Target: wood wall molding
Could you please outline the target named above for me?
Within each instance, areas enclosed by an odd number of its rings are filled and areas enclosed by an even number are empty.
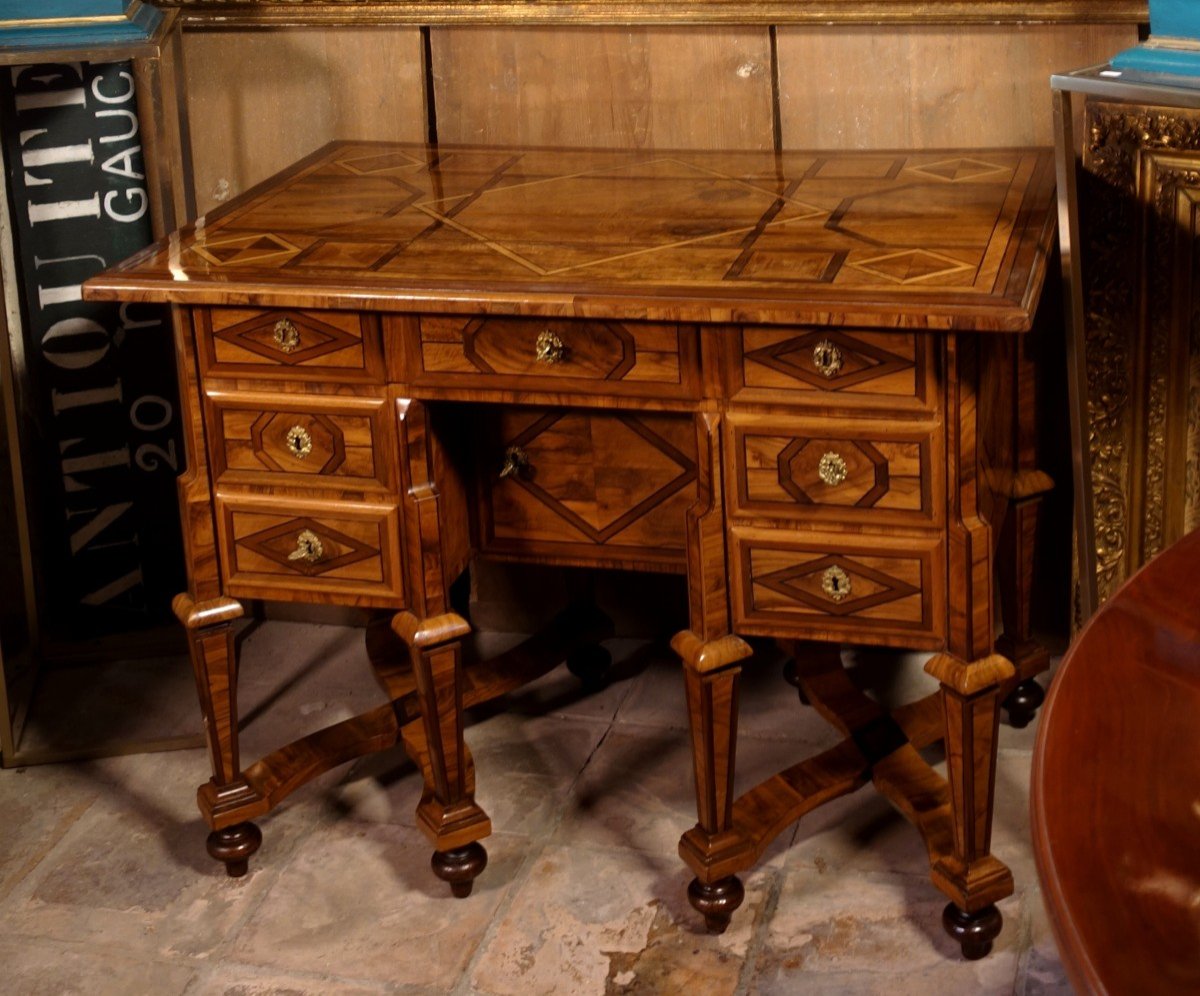
[[[799,0],[568,0],[350,0],[155,0],[159,6],[180,9],[184,24],[194,27],[403,24],[569,24],[592,23],[625,24],[819,24],[1136,23],[1148,21],[1147,0]]]

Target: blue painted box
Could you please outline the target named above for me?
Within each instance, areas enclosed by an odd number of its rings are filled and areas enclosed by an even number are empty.
[[[1150,0],[1151,35],[1145,43],[1119,53],[1111,62],[1115,68],[1139,72],[1200,78],[1200,0]]]
[[[39,49],[95,48],[113,45],[142,43],[150,38],[162,20],[162,12],[141,0],[0,0],[0,50],[34,52]]]

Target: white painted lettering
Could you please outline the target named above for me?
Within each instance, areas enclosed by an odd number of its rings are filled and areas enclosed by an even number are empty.
[[[99,193],[98,192],[86,200],[72,200],[53,202],[46,204],[28,204],[29,216],[31,225],[45,222],[87,217],[101,218]]]
[[[94,79],[91,86],[92,93],[101,102],[107,104],[116,104],[128,102],[133,97],[134,91],[134,79],[132,75],[121,70],[118,74],[120,78],[126,81],[127,87],[123,92],[115,95],[107,95],[100,90],[101,84],[104,80],[100,76]]]
[[[103,136],[99,138],[100,144],[109,144],[134,138],[138,131],[138,120],[134,112],[123,109],[110,109],[97,111],[96,118],[123,116],[129,120],[129,130],[122,134],[117,135]]]
[[[105,195],[104,208],[109,217],[118,222],[129,223],[141,219],[146,213],[148,206],[148,198],[145,190],[141,188],[129,188],[123,192],[127,201],[137,205],[131,213],[122,213],[113,208],[113,202],[117,199],[118,191],[110,191]]]

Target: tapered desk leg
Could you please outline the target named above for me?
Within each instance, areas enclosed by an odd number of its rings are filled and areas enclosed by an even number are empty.
[[[486,867],[487,855],[479,840],[491,833],[491,821],[475,801],[468,780],[468,762],[463,738],[461,638],[470,632],[469,624],[454,612],[422,620],[407,611],[394,616],[392,627],[408,648],[421,709],[429,761],[426,784],[417,812],[418,824],[436,847],[430,863],[436,876],[449,883],[454,896],[462,898],[470,894],[474,880]]]
[[[741,669],[736,662],[748,657],[751,649],[737,637],[729,636],[709,644],[703,644],[687,630],[672,641],[672,646],[683,659],[697,798],[698,822],[680,841],[680,854],[696,874],[687,891],[692,906],[701,913],[710,932],[723,933],[744,898],[744,886],[732,871],[752,864],[753,854],[748,843],[734,830],[732,822],[738,705],[737,685]]]
[[[261,831],[254,823],[245,821],[222,825],[221,812],[244,801],[246,786],[241,777],[238,743],[237,659],[233,641],[233,623],[243,615],[243,607],[238,601],[224,596],[196,604],[188,594],[180,594],[173,601],[174,612],[187,630],[190,654],[203,716],[213,775],[198,791],[198,801],[202,812],[213,829],[207,840],[207,849],[212,857],[224,863],[229,877],[246,875],[249,859],[261,845]]]
[[[1011,500],[1005,523],[1000,535],[997,561],[1004,631],[997,641],[997,649],[1014,664],[1019,682],[1004,699],[1003,706],[1013,727],[1024,728],[1034,717],[1045,696],[1042,687],[1033,677],[1049,667],[1050,653],[1032,636],[1032,609],[1035,545],[1043,492]]]
[[[968,664],[948,654],[937,654],[926,663],[926,670],[941,683],[948,779],[950,787],[953,823],[952,852],[940,855],[933,863],[932,880],[952,900],[943,913],[943,923],[949,934],[960,942],[964,956],[973,960],[987,955],[1003,921],[994,903],[1013,894],[1013,877],[1008,868],[990,853],[1000,687],[1014,676],[1013,664],[998,654]]]

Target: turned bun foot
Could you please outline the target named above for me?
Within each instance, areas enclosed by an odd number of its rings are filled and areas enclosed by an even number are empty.
[[[1045,694],[1040,684],[1032,678],[1020,683],[1002,703],[1011,726],[1018,729],[1025,728],[1034,717],[1039,706],[1044,702]]]
[[[207,838],[206,844],[208,852],[213,858],[224,863],[229,877],[243,877],[247,872],[249,859],[260,847],[262,840],[261,830],[253,822],[244,822],[232,826],[211,832]]]
[[[434,873],[438,878],[450,884],[452,894],[457,898],[465,898],[471,894],[474,879],[484,870],[487,864],[487,853],[481,844],[474,842],[456,850],[434,852],[431,859],[431,866]]]
[[[612,662],[611,654],[603,647],[598,644],[587,644],[572,651],[566,659],[566,665],[569,671],[578,678],[587,691],[598,691],[608,684]]]
[[[995,905],[989,905],[974,913],[968,913],[952,903],[948,903],[943,912],[943,925],[948,934],[960,943],[963,956],[969,960],[981,959],[991,951],[993,940],[999,935],[1003,921],[1002,915]]]
[[[698,879],[693,879],[688,888],[688,899],[692,906],[703,915],[707,929],[712,933],[722,934],[729,925],[733,912],[740,906],[744,899],[744,888],[740,880],[735,876],[729,876],[710,884],[703,883]]]

